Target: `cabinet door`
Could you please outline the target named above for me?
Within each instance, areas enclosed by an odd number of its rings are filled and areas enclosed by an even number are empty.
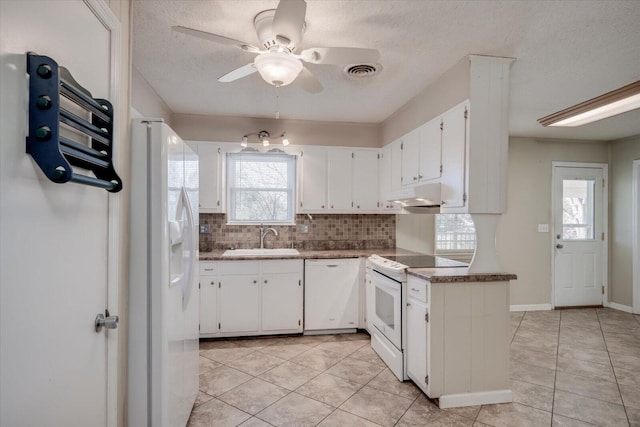
[[[199,193],[199,204],[201,212],[220,212],[222,208],[221,204],[221,181],[220,177],[221,169],[220,165],[221,153],[220,155],[221,148],[219,144],[205,143],[199,143],[197,149],[199,160],[199,178],[200,182]]]
[[[441,119],[437,118],[425,124],[420,127],[420,149],[419,172],[419,179],[421,182],[428,181],[440,178],[441,154]]]
[[[409,297],[407,307],[407,341],[406,345],[407,357],[407,374],[423,391],[427,392],[427,385],[425,379],[427,375],[427,362],[428,331],[426,319],[427,309],[427,304]]]
[[[301,277],[300,273],[286,273],[282,274],[267,274],[262,276],[262,330],[267,331],[290,330],[302,330],[302,294]]]
[[[327,147],[305,147],[301,152],[300,160],[301,176],[301,191],[300,196],[299,211],[304,212],[317,212],[326,209],[327,205]]]
[[[250,332],[260,330],[260,287],[259,276],[255,275],[234,275],[230,276],[220,276],[219,298],[220,302],[220,331],[224,333],[233,332]]]
[[[402,141],[398,140],[390,144],[391,146],[391,191],[396,191],[402,189],[402,156],[403,158]],[[399,209],[395,204],[393,204],[394,208]]]
[[[417,128],[402,137],[402,185],[406,186],[418,183],[419,167],[420,133],[418,128]]]
[[[442,139],[442,170],[441,185],[442,209],[453,208],[460,208],[465,206],[466,198],[465,178],[466,168],[466,145],[468,136],[467,127],[467,111],[468,103],[464,103],[445,113],[442,117],[443,122]]]
[[[212,334],[218,332],[217,317],[217,295],[218,283],[215,276],[200,276],[200,334]]]
[[[372,211],[378,208],[378,150],[354,150],[353,155],[353,199],[355,211],[362,210]]]
[[[392,204],[387,199],[388,194],[391,192],[391,172],[392,150],[391,145],[386,145],[380,152],[379,166],[378,195],[380,210],[388,210]]]
[[[352,190],[353,186],[352,179],[352,151],[343,149],[334,149],[330,148],[328,152],[328,194],[329,210],[338,211],[351,211],[353,202],[352,195]]]

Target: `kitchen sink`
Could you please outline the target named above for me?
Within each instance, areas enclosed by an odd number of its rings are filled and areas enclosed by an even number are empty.
[[[223,257],[242,256],[296,256],[300,254],[298,250],[291,248],[284,248],[262,249],[257,248],[255,249],[234,249],[226,250],[222,255]]]

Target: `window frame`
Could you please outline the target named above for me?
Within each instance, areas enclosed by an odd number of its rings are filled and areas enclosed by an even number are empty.
[[[267,152],[253,151],[249,152],[242,151],[238,152],[230,152],[226,153],[225,161],[226,177],[225,181],[226,205],[226,225],[295,225],[297,190],[297,155],[287,153],[282,151],[274,152]],[[237,195],[244,191],[278,191],[287,193],[287,218],[284,220],[265,219],[261,220],[239,220],[234,218],[235,212],[235,202]],[[287,165],[288,187],[256,188],[241,188],[235,186],[236,178],[234,165],[240,160],[268,162],[269,156],[275,161],[278,157]]]
[[[457,216],[462,215],[470,215],[468,214],[436,214],[436,218],[434,220],[434,250],[437,255],[473,255],[477,244],[477,240],[478,239],[474,238],[474,248],[466,249],[438,249],[438,219],[440,215],[453,215]],[[475,224],[474,226],[474,233],[475,231]]]

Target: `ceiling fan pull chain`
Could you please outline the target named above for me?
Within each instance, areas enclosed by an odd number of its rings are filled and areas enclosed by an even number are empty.
[[[276,96],[276,109],[275,118],[276,120],[280,118],[279,105],[279,86],[275,86]]]

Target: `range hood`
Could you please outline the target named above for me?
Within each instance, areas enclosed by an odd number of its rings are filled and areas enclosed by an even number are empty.
[[[400,190],[388,193],[387,200],[401,205],[404,211],[411,213],[439,213],[441,201],[441,187],[440,183],[428,183],[424,184],[420,184]]]

